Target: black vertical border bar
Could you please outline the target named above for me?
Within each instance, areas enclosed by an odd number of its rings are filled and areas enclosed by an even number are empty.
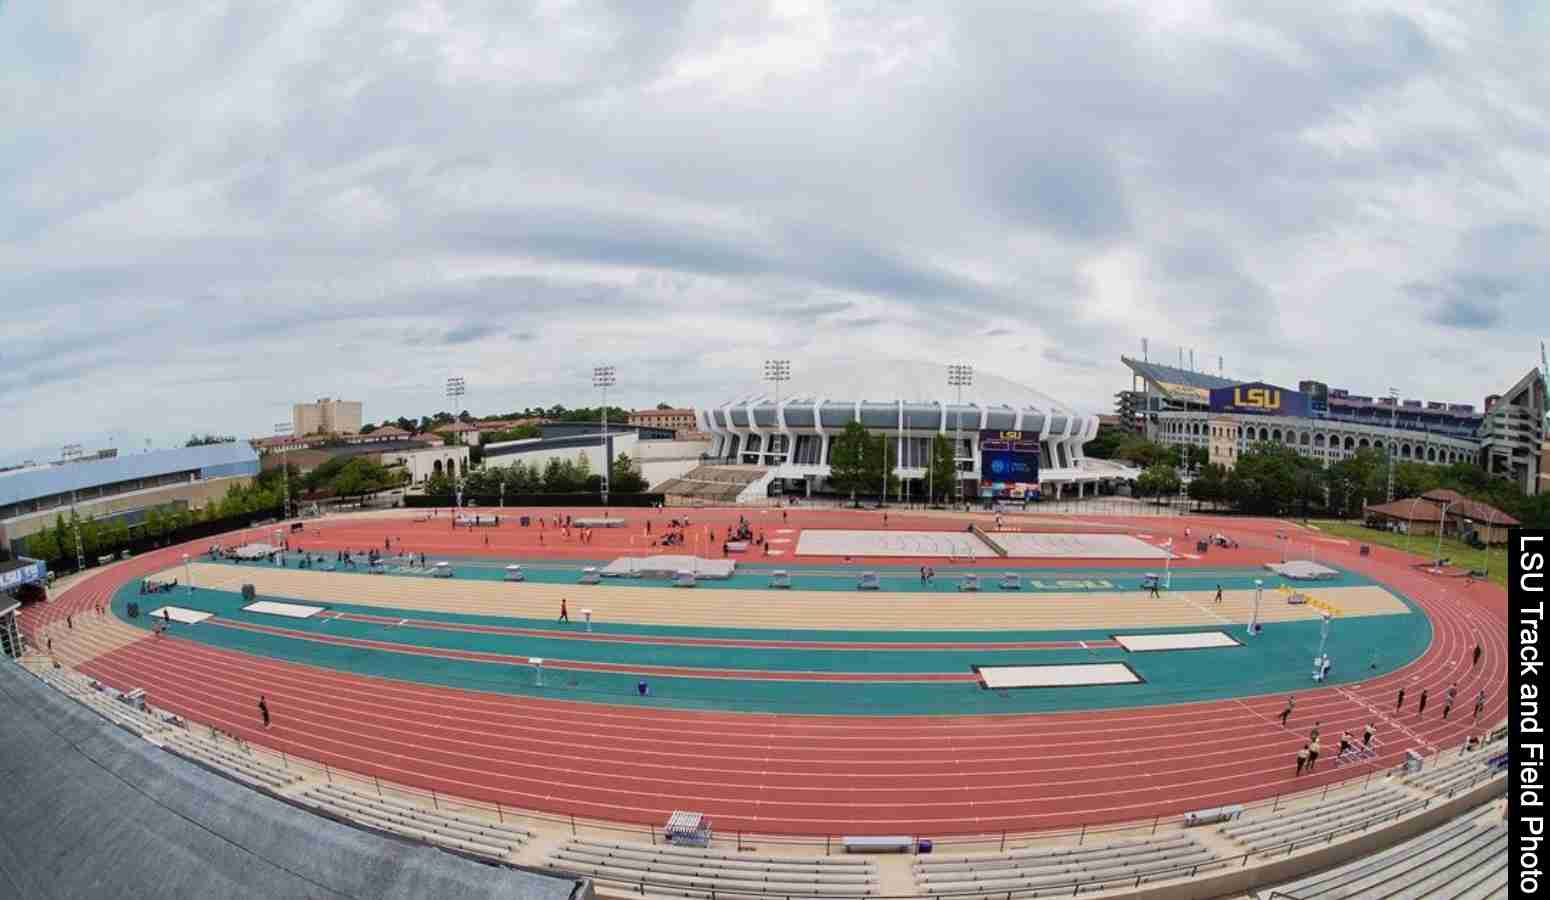
[[[1509,691],[1508,702],[1509,746],[1507,815],[1509,834],[1509,889],[1513,897],[1540,896],[1545,882],[1544,864],[1550,852],[1546,832],[1546,803],[1550,801],[1550,785],[1547,780],[1545,724],[1550,711],[1545,694],[1547,657],[1544,635],[1547,592],[1547,563],[1550,559],[1550,530],[1515,528],[1509,530],[1508,559],[1508,601]]]

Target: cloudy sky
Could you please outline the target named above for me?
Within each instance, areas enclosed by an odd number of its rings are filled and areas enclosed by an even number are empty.
[[[1358,390],[1473,403],[1534,365],[1550,320],[1550,5],[1539,0],[1407,2],[786,2],[313,0],[303,3],[0,1],[0,422],[0,460],[74,442],[135,448],[209,430],[264,435],[294,401],[332,394],[363,400],[368,420],[439,409],[446,376],[465,375],[474,413],[592,400],[590,366],[616,365],[621,404],[708,403],[756,385],[761,359],[962,362],[1033,385],[1077,407],[1107,412],[1143,337],[1165,362],[1194,347],[1198,368],[1285,383],[1312,376]]]

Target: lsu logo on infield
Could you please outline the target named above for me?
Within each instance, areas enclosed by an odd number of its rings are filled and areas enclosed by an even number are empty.
[[[1279,389],[1257,388],[1234,388],[1233,397],[1233,405],[1237,406],[1271,410],[1281,408],[1281,393]]]

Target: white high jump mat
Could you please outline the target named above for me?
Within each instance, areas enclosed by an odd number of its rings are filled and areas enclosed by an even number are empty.
[[[1114,635],[1113,639],[1129,652],[1143,652],[1216,648],[1242,646],[1240,642],[1221,631],[1175,634],[1147,635]]]
[[[798,540],[796,554],[804,555],[879,557],[892,556],[978,558],[996,557],[995,552],[970,532],[948,532],[873,530],[803,529]]]
[[[194,624],[213,617],[213,613],[205,612],[172,606],[165,606],[152,611],[148,615],[152,621],[166,621],[169,614],[172,621],[187,624]]]
[[[293,618],[309,618],[325,610],[326,607],[292,604],[269,601],[259,601],[243,607],[243,611],[276,615]]]
[[[1115,559],[1164,559],[1168,551],[1128,535],[1115,534],[1012,532],[990,532],[990,539],[1005,549],[1011,558],[1092,558]]]
[[[1081,686],[1138,683],[1143,680],[1127,665],[1122,663],[975,667],[984,688],[991,689]]]

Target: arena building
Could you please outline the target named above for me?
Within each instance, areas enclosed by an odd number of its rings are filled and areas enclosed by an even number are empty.
[[[1152,439],[1166,444],[1205,447],[1210,461],[1231,467],[1240,453],[1259,442],[1284,444],[1327,465],[1351,457],[1360,449],[1392,450],[1398,460],[1438,465],[1473,462],[1496,476],[1514,480],[1527,494],[1539,491],[1546,405],[1545,380],[1537,368],[1528,372],[1503,394],[1486,397],[1483,412],[1468,404],[1360,395],[1316,381],[1301,381],[1296,390],[1260,381],[1240,381],[1126,357],[1120,359],[1132,372],[1133,388],[1116,396],[1120,413]]]
[[[139,524],[150,509],[173,504],[195,509],[222,498],[231,485],[247,485],[259,471],[259,457],[247,442],[232,442],[127,455],[23,470],[0,476],[0,545],[20,553],[24,539],[54,523],[56,517],[75,509],[82,518]]]
[[[764,467],[766,472],[749,486],[751,494],[767,483],[772,493],[805,494],[826,491],[834,438],[852,421],[895,442],[902,496],[922,497],[926,494],[930,448],[936,434],[954,441],[957,468],[962,474],[965,496],[1015,499],[1087,494],[1101,483],[1134,478],[1135,471],[1084,458],[1081,447],[1097,434],[1098,416],[1081,414],[1036,389],[987,373],[973,373],[972,383],[959,389],[949,385],[947,367],[915,362],[885,362],[831,367],[797,373],[788,387],[752,392],[697,412],[699,430],[711,435],[710,457],[720,464]]]

